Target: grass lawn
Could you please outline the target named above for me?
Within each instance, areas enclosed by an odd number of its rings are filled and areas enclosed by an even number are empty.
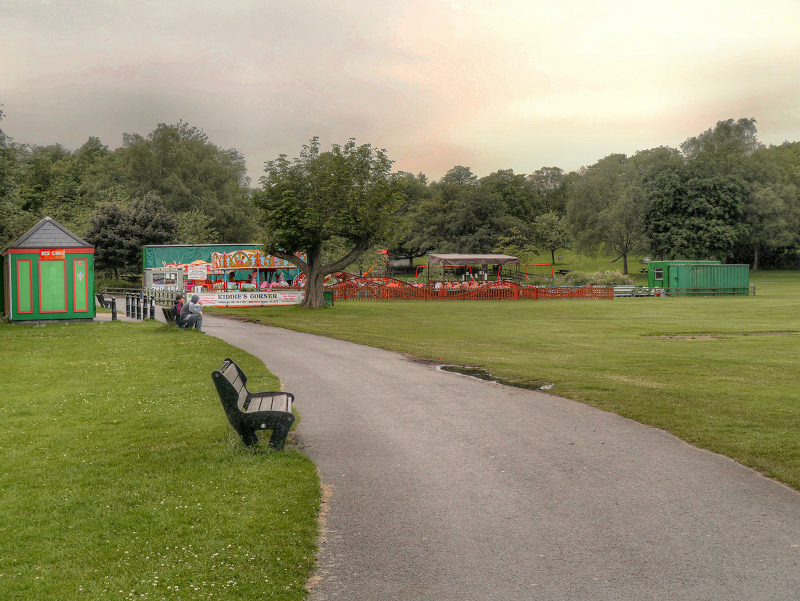
[[[50,324],[44,327],[0,325],[2,397],[0,401],[0,490],[0,600],[183,599],[305,599],[305,582],[314,568],[320,492],[315,465],[295,448],[279,452],[246,449],[228,425],[210,376],[228,355],[238,362],[249,376],[250,389],[274,390],[279,384],[259,360],[214,338],[153,323]]]
[[[272,325],[321,334],[455,364],[484,367],[496,375],[512,380],[556,383],[552,392],[664,429],[693,444],[724,454],[800,490],[800,310],[800,272],[763,272],[752,275],[758,295],[746,297],[692,298],[617,298],[612,301],[590,300],[541,301],[341,302],[334,307],[311,312],[294,307],[224,309],[230,313]]]

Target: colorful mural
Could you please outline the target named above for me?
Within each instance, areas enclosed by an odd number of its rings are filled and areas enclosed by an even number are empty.
[[[295,265],[289,262],[264,253],[258,250],[238,250],[230,252],[212,252],[212,269],[237,269],[260,268],[289,269],[296,269]],[[301,253],[299,257],[305,261],[305,254]]]

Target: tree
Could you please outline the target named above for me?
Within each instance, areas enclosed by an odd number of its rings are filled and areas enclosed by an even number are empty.
[[[390,171],[392,163],[383,150],[378,150],[367,144],[358,147],[352,138],[344,146],[333,145],[330,151],[320,153],[318,137],[302,148],[301,156],[291,161],[284,155],[267,163],[260,181],[262,186],[253,199],[262,212],[265,231],[264,246],[267,253],[291,262],[306,274],[305,295],[302,306],[308,308],[318,308],[324,304],[323,293],[324,277],[352,263],[375,242],[385,240],[395,234],[403,199],[400,184]],[[348,251],[337,258],[323,263],[323,245],[336,237],[348,244]],[[299,255],[304,252],[305,260]]]
[[[744,158],[750,156],[757,150],[764,147],[757,140],[756,120],[752,118],[748,119],[743,118],[736,121],[729,119],[725,121],[718,121],[715,127],[704,132],[698,136],[687,139],[680,147],[687,159],[700,162],[707,170],[727,176],[741,169]]]
[[[404,203],[398,214],[402,224],[402,235],[389,245],[391,259],[407,260],[410,267],[414,257],[421,256],[427,253],[431,249],[422,243],[420,239],[408,225],[415,219],[417,212],[421,210],[422,205],[429,203],[433,193],[426,176],[420,172],[417,176],[406,172],[397,172],[396,177],[404,197]]]
[[[551,264],[555,264],[555,257],[554,252],[558,249],[568,248],[571,244],[571,238],[564,218],[559,216],[554,210],[536,217],[533,224],[533,241],[536,246],[551,251]]]
[[[95,247],[94,260],[97,268],[113,272],[115,279],[119,279],[119,271],[129,266],[129,258],[126,251],[126,244],[128,232],[129,212],[125,206],[115,202],[101,203],[93,215],[86,237],[87,241]]]
[[[135,199],[126,205],[119,203],[102,203],[94,213],[86,238],[95,248],[95,261],[99,269],[113,270],[114,276],[118,280],[120,270],[125,269],[137,272],[141,269],[142,247],[146,245],[166,244],[172,242],[178,225],[174,218],[166,211],[162,199],[154,194],[146,194],[142,199]]]
[[[523,174],[514,174],[512,169],[497,171],[479,180],[479,186],[485,193],[494,195],[501,201],[506,215],[517,220],[521,223],[529,223],[533,218],[534,214],[533,210],[535,195]]]
[[[25,179],[25,160],[29,154],[28,150],[24,145],[17,143],[0,129],[0,250],[4,249],[18,238],[39,221],[38,215],[22,210],[19,190],[22,183]],[[5,116],[0,109],[0,120]]]
[[[85,191],[96,202],[109,200],[109,190],[123,196],[140,198],[151,192],[162,198],[166,209],[176,216],[189,211],[198,210],[211,218],[210,227],[217,231],[221,242],[249,242],[256,238],[257,228],[252,216],[250,181],[246,175],[246,161],[236,149],[225,150],[214,145],[203,131],[184,122],[173,125],[160,124],[147,137],[137,134],[123,134],[123,147],[101,158],[101,164],[94,172],[94,179],[85,183]]]
[[[672,154],[653,155],[657,160],[652,161],[641,178],[649,202],[645,222],[653,253],[679,258],[716,258],[724,260],[738,247],[749,242],[752,246],[756,263],[759,249],[769,238],[789,240],[792,220],[785,202],[791,195],[791,190],[777,191],[771,184],[778,183],[765,174],[779,171],[764,154],[763,147],[757,140],[756,119],[718,121],[715,127],[685,141],[681,146],[683,156]],[[757,163],[770,169],[752,168]],[[761,190],[754,198],[753,192]],[[779,219],[781,214],[788,218]]]
[[[460,186],[467,185],[477,185],[478,181],[477,176],[473,174],[469,167],[457,165],[452,168],[441,178],[440,183],[443,184],[451,184]]]
[[[747,206],[747,222],[751,229],[750,234],[739,245],[739,258],[752,263],[753,269],[787,267],[786,260],[793,254],[799,256],[797,252],[800,239],[800,143],[785,143],[779,146],[758,149],[744,160],[744,178],[747,182],[750,190]]]
[[[751,229],[750,240],[753,246],[753,270],[759,270],[759,256],[761,248],[780,247],[786,247],[796,244],[800,241],[800,204],[798,200],[798,191],[795,186],[778,183],[773,183],[768,185],[755,184],[749,198],[747,209],[747,222]]]
[[[623,259],[623,273],[628,274],[627,255],[641,246],[645,233],[644,216],[645,198],[625,154],[616,154],[608,156],[587,168],[582,168],[569,186],[568,193],[567,219],[578,248],[588,252],[597,252],[601,247],[619,254]]]
[[[175,244],[212,244],[218,242],[218,233],[212,226],[213,219],[202,212],[198,210],[192,210],[178,215],[176,219],[178,225],[175,240]]]
[[[537,212],[542,213],[554,211],[562,215],[566,212],[566,175],[562,169],[557,167],[542,167],[542,168],[527,176],[526,181],[531,188],[535,196],[537,208]]]
[[[693,162],[688,164],[670,163],[661,166],[646,178],[645,185],[649,202],[649,210],[644,218],[653,253],[674,258],[699,259],[725,259],[739,239],[748,233],[749,229],[745,222],[745,210],[748,194],[747,185],[742,179],[734,176],[725,177],[707,173],[701,165]]]
[[[513,227],[508,235],[501,235],[498,239],[498,246],[492,249],[493,253],[503,254],[518,257],[523,265],[529,265],[535,263],[539,253],[538,249],[534,246],[530,244],[529,237],[524,231],[517,227]]]

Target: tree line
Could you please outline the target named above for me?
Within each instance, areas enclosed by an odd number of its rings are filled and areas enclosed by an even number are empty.
[[[730,119],[681,143],[680,148],[661,147],[639,151],[632,155],[612,154],[570,173],[556,167],[544,167],[527,175],[504,169],[479,178],[466,166],[455,166],[436,182],[423,175],[392,171],[386,153],[350,142],[322,153],[315,139],[293,163],[284,155],[267,163],[259,187],[251,187],[242,154],[215,146],[202,131],[185,123],[161,124],[147,136],[124,134],[122,147],[112,150],[93,137],[74,152],[60,145],[34,146],[18,143],[0,131],[0,247],[6,247],[46,214],[96,245],[99,269],[136,270],[142,244],[259,242],[280,251],[275,242],[312,244],[316,263],[330,265],[372,247],[388,248],[392,258],[412,258],[432,252],[515,254],[527,262],[555,262],[555,250],[569,248],[583,253],[619,256],[626,274],[628,256],[637,252],[664,259],[710,259],[751,264],[753,268],[800,268],[800,142],[766,146],[757,141],[756,119]],[[309,195],[318,194],[318,204],[308,203]],[[336,188],[348,177],[348,186]]]
[[[627,257],[634,252],[666,259],[718,259],[724,262],[748,263],[754,268],[800,268],[800,143],[790,142],[767,147],[757,141],[756,119],[729,119],[685,141],[679,148],[661,147],[639,151],[632,155],[612,154],[568,174],[558,167],[546,167],[524,176],[504,169],[478,179],[468,167],[456,166],[437,182],[428,182],[423,175],[399,174],[408,198],[407,215],[410,228],[391,249],[394,256],[417,256],[430,252],[504,252],[522,256],[532,262],[540,254],[554,263],[553,249],[570,248],[589,254],[601,253],[623,259],[623,272],[628,273]]]
[[[135,269],[141,264],[140,246],[147,244],[233,243],[256,240],[259,234],[244,157],[236,149],[227,150],[214,145],[202,130],[182,122],[175,125],[160,124],[147,137],[124,133],[122,146],[112,151],[96,137],[91,137],[77,150],[72,151],[60,144],[37,146],[16,142],[0,130],[0,247],[4,248],[45,216],[49,216],[96,246],[96,263],[100,269],[122,270]]]

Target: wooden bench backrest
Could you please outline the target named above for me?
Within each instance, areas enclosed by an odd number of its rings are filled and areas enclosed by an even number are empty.
[[[227,359],[220,371],[232,387],[238,396],[237,407],[240,411],[244,410],[244,406],[247,399],[248,392],[246,386],[247,377],[236,364]]]

